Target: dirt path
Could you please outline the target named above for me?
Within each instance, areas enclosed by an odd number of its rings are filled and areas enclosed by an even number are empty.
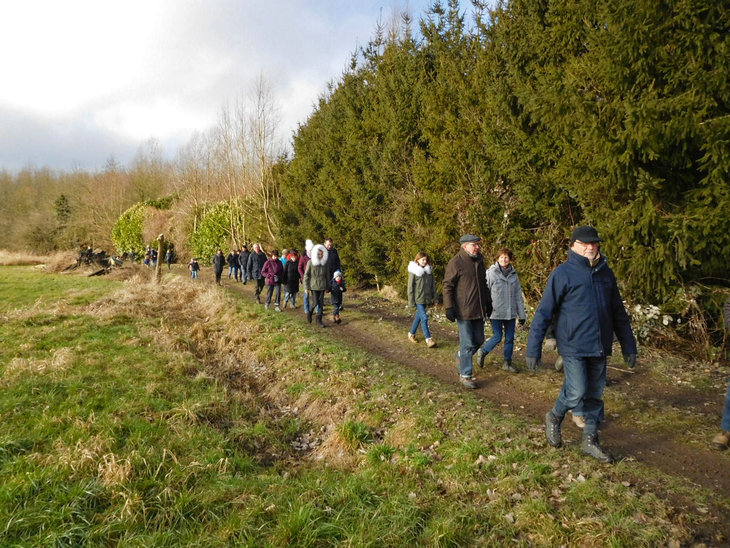
[[[606,392],[615,391],[642,405],[616,419],[611,419],[611,409],[607,409],[609,420],[601,427],[601,441],[618,458],[635,460],[669,475],[686,479],[696,485],[713,491],[726,500],[724,505],[711,508],[719,517],[717,530],[699,532],[709,540],[719,532],[730,540],[730,511],[727,503],[730,498],[730,451],[718,452],[705,445],[700,446],[683,443],[681,430],[670,438],[653,435],[633,426],[648,409],[644,403],[649,401],[658,410],[676,408],[688,410],[700,409],[719,426],[722,401],[711,401],[701,391],[657,382],[640,376],[640,363],[636,373],[612,367]],[[327,329],[327,334],[395,363],[411,368],[462,391],[452,354],[458,347],[458,337],[452,326],[432,322],[431,329],[440,347],[425,354],[425,344],[414,344],[407,342],[405,335],[410,326],[410,320],[396,310],[396,306],[383,299],[368,300],[368,305],[357,304],[356,293],[350,292],[342,316],[343,324]],[[544,414],[552,407],[563,376],[549,367],[540,368],[536,374],[524,373],[512,375],[493,365],[482,370],[474,368],[479,387],[472,393],[534,424],[542,424]],[[688,507],[686,500],[643,477],[621,478],[671,499],[676,509],[690,513],[707,510]],[[563,427],[566,447],[575,449],[580,442],[580,431],[567,419]],[[381,331],[367,328],[374,322],[385,323],[398,335],[383,337]],[[252,299],[253,287],[230,283],[225,286]],[[305,322],[300,295],[298,310],[286,309],[285,313],[300,316]],[[524,364],[523,356],[515,354],[515,364]]]

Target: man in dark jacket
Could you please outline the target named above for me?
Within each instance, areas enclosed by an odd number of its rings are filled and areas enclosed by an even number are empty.
[[[248,278],[248,274],[247,269],[248,259],[251,254],[246,245],[244,245],[241,250],[239,254],[239,262],[241,273],[241,280],[245,286],[247,282]]]
[[[461,249],[447,264],[443,286],[443,301],[447,318],[450,322],[457,321],[460,347],[455,357],[459,365],[460,382],[467,388],[477,388],[472,376],[473,372],[472,357],[484,342],[484,320],[492,314],[491,296],[486,284],[486,268],[480,250],[480,238],[474,235],[467,234],[460,239]]]
[[[226,259],[221,250],[219,248],[213,258],[213,267],[217,284],[221,286],[221,278],[223,270],[225,265]]]
[[[333,278],[335,271],[342,271],[341,263],[337,249],[333,246],[333,242],[332,238],[325,238],[324,245],[328,252],[327,266],[328,268],[328,276],[330,280]]]
[[[260,246],[257,242],[253,247],[253,251],[250,255],[247,264],[247,270],[249,278],[256,281],[257,286],[255,290],[255,298],[258,303],[261,304],[260,296],[265,284],[265,279],[261,271],[267,259],[265,253],[261,250]]]
[[[546,437],[550,446],[561,447],[561,424],[566,412],[582,403],[585,422],[581,450],[601,462],[613,462],[613,457],[602,449],[598,441],[597,426],[604,411],[603,392],[605,387],[607,358],[612,352],[614,331],[620,343],[625,362],[632,370],[636,363],[637,346],[615,277],[606,260],[600,253],[598,233],[594,227],[580,226],[573,231],[567,261],[558,266],[551,274],[531,326],[526,353],[528,369],[535,370],[540,361],[542,342],[550,324],[554,322],[558,353],[563,358],[564,380],[562,388],[553,408],[546,416]]]

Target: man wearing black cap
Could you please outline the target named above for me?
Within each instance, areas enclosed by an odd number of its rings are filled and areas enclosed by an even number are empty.
[[[595,228],[581,225],[573,231],[567,261],[558,266],[551,274],[531,326],[526,353],[526,359],[529,370],[535,370],[540,361],[542,343],[549,325],[554,321],[558,352],[563,357],[564,383],[553,408],[546,416],[546,437],[549,444],[555,447],[562,446],[561,424],[566,412],[582,404],[585,422],[581,450],[601,462],[613,462],[613,457],[600,447],[597,432],[597,426],[604,409],[603,394],[606,378],[606,359],[611,355],[614,331],[620,342],[625,362],[632,369],[636,363],[637,347],[615,278],[599,248],[600,239]]]
[[[467,388],[477,388],[472,376],[473,372],[472,357],[484,341],[484,320],[492,314],[491,294],[486,285],[486,270],[479,246],[480,238],[470,233],[460,239],[461,249],[447,264],[443,286],[444,297],[443,301],[448,321],[457,321],[460,347],[456,357],[459,364],[460,381]]]

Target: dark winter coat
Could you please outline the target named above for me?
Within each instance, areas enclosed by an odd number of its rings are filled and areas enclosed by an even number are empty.
[[[262,269],[267,259],[266,255],[261,251],[257,252],[252,252],[248,259],[247,266],[248,277],[255,280],[262,279],[261,269]]]
[[[330,297],[332,305],[342,305],[342,293],[346,292],[346,285],[343,278],[341,278],[339,283],[333,279],[330,282],[330,287],[331,295]]]
[[[213,268],[215,273],[222,273],[225,265],[225,258],[222,253],[215,253],[213,260]]]
[[[526,316],[520,281],[514,268],[509,264],[506,275],[502,270],[499,264],[495,262],[487,271],[487,285],[490,291],[493,309],[490,319],[495,320],[511,320],[517,318],[521,320],[525,320]]]
[[[336,248],[332,247],[328,252],[326,264],[327,264],[329,278],[332,279],[336,271],[342,271],[341,264],[338,252]]]
[[[299,291],[300,278],[299,269],[299,262],[295,260],[287,260],[284,269],[285,291],[291,294]]]
[[[189,263],[188,267],[190,271],[198,271],[201,269],[197,260],[194,260]]]
[[[279,259],[269,258],[264,264],[261,270],[261,273],[265,279],[265,285],[277,285],[283,282],[284,271],[283,266]]]
[[[589,260],[570,250],[567,261],[557,267],[550,275],[541,301],[535,313],[528,339],[526,357],[540,357],[542,341],[550,324],[554,321],[558,353],[564,357],[599,357],[611,355],[614,331],[620,343],[624,354],[636,354],[637,350],[629,319],[623,304],[614,273],[609,267],[605,258],[601,256],[597,265],[591,268]]]
[[[248,259],[252,252],[248,251],[242,251],[239,255],[239,264],[243,271],[247,269]]]
[[[408,266],[408,285],[407,289],[408,301],[410,307],[415,308],[417,304],[428,306],[435,303],[437,296],[436,287],[431,266],[427,264],[425,267],[421,267],[417,262],[411,261]]]
[[[487,318],[492,314],[491,296],[486,284],[486,270],[482,255],[478,254],[474,259],[462,248],[447,264],[443,286],[443,304],[445,309],[453,308],[457,319],[462,320],[477,320]]]

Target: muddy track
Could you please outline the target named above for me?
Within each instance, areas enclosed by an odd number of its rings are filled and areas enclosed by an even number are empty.
[[[417,345],[407,342],[405,336],[411,321],[394,311],[384,300],[376,307],[353,304],[354,292],[350,292],[351,298],[342,314],[342,324],[326,330],[328,335],[395,363],[408,367],[461,390],[456,365],[450,356],[458,347],[458,338],[454,329],[434,322],[431,329],[441,351],[429,355],[431,359],[423,360],[424,344]],[[601,441],[617,458],[635,460],[671,476],[679,477],[715,492],[726,500],[730,499],[730,451],[719,452],[707,447],[690,446],[676,439],[661,439],[631,426],[636,417],[624,415],[620,419],[607,421],[601,428]],[[479,387],[471,393],[533,424],[542,424],[545,413],[552,407],[563,376],[549,367],[541,368],[534,376],[545,378],[542,389],[527,391],[521,380],[527,373],[512,375],[492,366],[481,370],[474,368]],[[638,400],[652,399],[658,409],[669,407],[710,410],[708,419],[719,425],[722,401],[709,401],[698,391],[684,387],[661,385],[655,381],[645,382],[637,373],[611,368],[607,390],[621,391]],[[363,328],[362,321],[347,319],[350,310],[376,321],[392,323],[398,335],[387,340]],[[690,507],[682,497],[666,491],[664,486],[654,484],[649,486],[643,477],[626,478],[638,486],[646,485],[651,491],[670,498],[678,510],[692,513],[698,510]],[[730,539],[730,511],[726,505],[712,509],[719,519],[717,530],[698,532],[708,540],[720,532],[725,539]],[[580,442],[580,431],[566,419],[563,427],[566,450],[575,450]],[[253,294],[252,286],[229,283],[226,287],[251,298]],[[285,313],[300,316],[305,322],[300,296],[298,310],[285,309]],[[515,364],[524,363],[522,357],[515,353]]]

